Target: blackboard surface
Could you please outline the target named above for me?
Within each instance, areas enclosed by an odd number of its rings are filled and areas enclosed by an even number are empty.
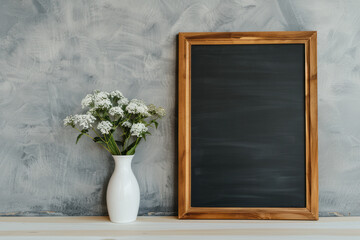
[[[305,74],[304,44],[261,44],[259,45],[192,45],[191,51],[191,207],[306,207],[305,161]]]

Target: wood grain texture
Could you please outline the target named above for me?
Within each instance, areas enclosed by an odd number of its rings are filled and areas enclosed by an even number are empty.
[[[309,110],[305,111],[309,114],[309,140],[308,140],[310,149],[309,150],[309,159],[307,162],[307,171],[310,175],[308,176],[310,187],[308,190],[307,195],[311,197],[308,201],[309,207],[309,211],[313,214],[315,219],[318,219],[319,215],[318,210],[318,126],[317,89],[317,34],[315,31],[309,40],[309,49],[308,53],[309,57],[309,61],[305,65],[309,67],[309,77],[306,81],[309,86]]]
[[[231,33],[179,33],[179,132],[179,137],[178,142],[179,146],[179,185],[178,200],[179,208],[178,217],[182,219],[188,218],[199,219],[285,219],[318,220],[318,186],[317,117],[317,93],[316,36],[316,32],[312,31],[304,32],[253,32]],[[207,208],[191,207],[191,106],[191,68],[191,45],[232,44],[290,44],[293,43],[300,43],[305,45],[305,115],[306,160],[305,158],[306,170],[306,208]]]

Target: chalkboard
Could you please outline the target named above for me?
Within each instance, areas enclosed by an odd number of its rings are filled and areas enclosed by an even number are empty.
[[[309,208],[311,192],[313,188],[308,177],[311,165],[318,160],[309,157],[311,135],[309,127],[311,115],[309,97],[310,81],[308,69],[315,67],[310,62],[309,42],[302,42],[297,39],[293,41],[268,41],[268,37],[262,42],[239,39],[238,44],[232,37],[228,44],[223,42],[229,37],[219,34],[214,38],[213,34],[202,36],[203,42],[199,41],[199,36],[189,35],[187,45],[185,40],[185,67],[180,65],[179,76],[184,76],[183,89],[179,84],[179,89],[185,92],[185,103],[181,97],[184,92],[179,91],[179,115],[183,114],[189,125],[179,117],[179,131],[184,124],[190,145],[185,147],[189,152],[187,165],[180,162],[179,168],[179,181],[189,182],[179,186],[179,202],[189,200],[186,204],[181,205],[186,209],[181,218],[185,218],[193,213],[193,217],[206,215],[206,208],[211,217],[215,210],[222,214],[229,213],[229,209],[237,209],[243,212],[247,209],[258,210],[256,218],[269,218],[271,211],[286,210],[308,212],[307,219],[316,219],[316,213]],[[295,218],[299,215],[278,217],[274,214],[271,218]],[[182,112],[183,105],[187,105],[186,97],[189,97],[188,109]],[[266,208],[270,214],[258,214]],[[179,65],[183,55],[179,54]],[[184,152],[181,152],[180,158],[184,158]],[[315,176],[310,180],[318,182]],[[185,179],[181,177],[186,170]],[[182,131],[179,132],[181,142]],[[310,32],[312,37],[315,32]],[[183,194],[184,190],[189,195]]]
[[[192,71],[191,92],[191,134],[192,138],[191,153],[191,197],[191,207],[305,207],[306,203],[305,160],[305,79],[305,55],[303,44],[289,44],[263,45],[196,45],[191,48],[191,67]]]

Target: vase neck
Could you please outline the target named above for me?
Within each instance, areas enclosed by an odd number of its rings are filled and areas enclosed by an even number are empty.
[[[115,168],[124,169],[131,169],[131,163],[134,156],[135,155],[116,155],[118,156],[113,156],[115,163]]]

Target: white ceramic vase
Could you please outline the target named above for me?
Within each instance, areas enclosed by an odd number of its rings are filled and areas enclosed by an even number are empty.
[[[113,173],[110,179],[107,190],[107,203],[108,213],[111,221],[115,223],[123,223],[132,222],[136,220],[139,208],[140,199],[140,195],[139,186],[131,167],[131,163],[134,155],[118,155],[113,157],[115,161],[115,168]]]

